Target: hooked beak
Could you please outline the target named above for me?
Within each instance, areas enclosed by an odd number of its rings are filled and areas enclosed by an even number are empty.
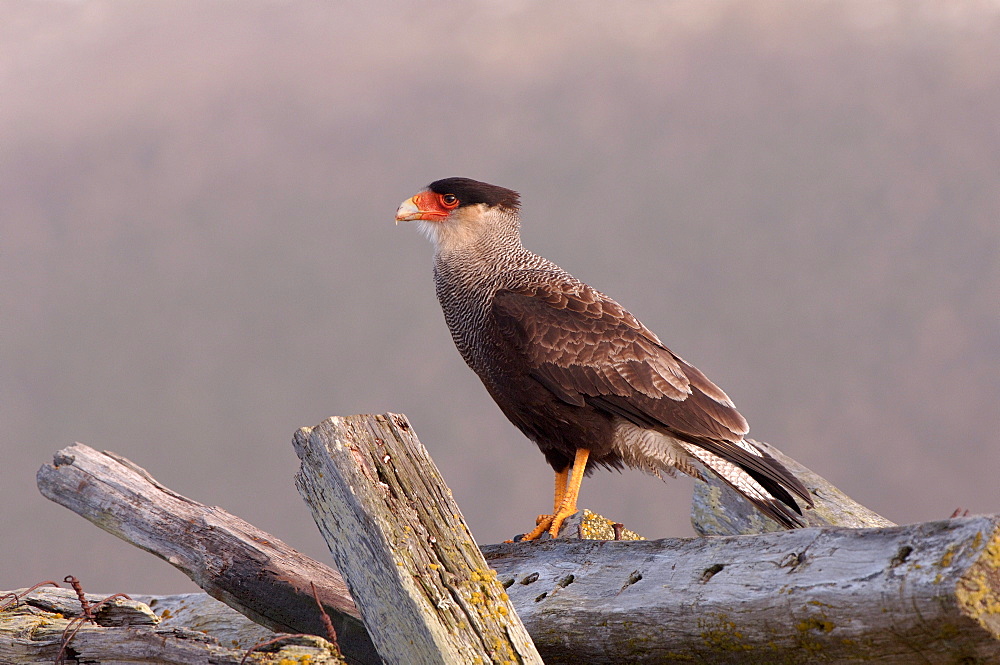
[[[416,195],[403,202],[397,209],[395,219],[397,226],[400,221],[412,221],[420,219],[422,213],[415,201]]]
[[[442,210],[437,203],[437,198],[430,192],[424,191],[406,200],[398,207],[395,218],[397,224],[401,221],[414,221],[418,220],[439,221],[449,216],[449,211]]]

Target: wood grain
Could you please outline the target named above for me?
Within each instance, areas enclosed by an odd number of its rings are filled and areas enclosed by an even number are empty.
[[[426,663],[542,663],[495,573],[486,564],[446,484],[404,416],[387,414],[330,418],[314,428],[302,428],[295,437],[294,446],[302,463],[295,481],[351,590],[379,652],[387,662],[416,665]]]

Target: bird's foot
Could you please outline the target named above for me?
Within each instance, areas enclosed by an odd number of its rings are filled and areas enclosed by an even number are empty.
[[[552,538],[556,538],[558,535],[564,521],[576,513],[577,509],[575,505],[562,507],[556,515],[552,516],[551,523],[549,527],[549,532]]]
[[[520,541],[529,541],[537,539],[542,536],[545,532],[549,530],[552,523],[555,517],[554,515],[539,515],[536,519],[536,527],[530,532],[521,537]]]
[[[576,507],[564,507],[555,515],[539,515],[536,519],[536,527],[529,533],[520,538],[521,541],[530,541],[539,539],[547,530],[552,538],[557,538],[562,525],[565,520],[577,512]]]

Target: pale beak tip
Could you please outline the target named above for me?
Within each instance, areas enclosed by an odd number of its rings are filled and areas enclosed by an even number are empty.
[[[411,221],[416,219],[420,219],[421,211],[412,198],[403,202],[398,208],[396,212],[395,219],[397,226],[400,221]]]

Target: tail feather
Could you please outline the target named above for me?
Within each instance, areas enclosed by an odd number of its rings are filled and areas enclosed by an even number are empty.
[[[802,510],[788,491],[771,477],[760,473],[756,470],[744,468],[694,444],[681,442],[686,451],[701,462],[748,500],[763,513],[786,528],[796,528],[805,526],[802,516]],[[769,455],[764,458],[771,461],[782,470],[782,475],[790,474]],[[801,492],[796,491],[796,494],[806,493],[805,487],[801,487]],[[808,505],[813,504],[806,494]],[[792,487],[794,491],[800,487]],[[796,484],[801,485],[796,479]]]
[[[615,424],[615,451],[624,465],[641,469],[660,477],[664,474],[673,475],[674,470],[678,470],[694,478],[703,480],[702,466],[712,471],[766,515],[786,528],[804,527],[801,509],[793,494],[810,507],[813,503],[806,487],[779,462],[747,440],[731,440],[683,439],[658,429],[644,427],[622,417]]]

